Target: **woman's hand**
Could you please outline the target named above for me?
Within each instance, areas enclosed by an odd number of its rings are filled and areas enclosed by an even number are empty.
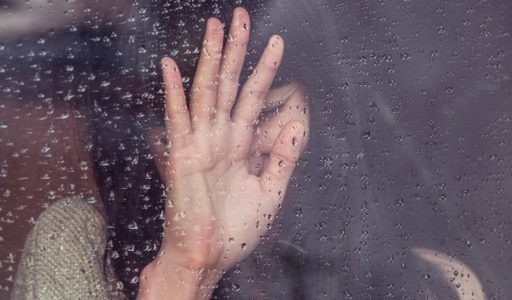
[[[182,286],[173,290],[182,293],[175,298],[209,296],[222,273],[247,256],[257,245],[261,236],[268,230],[282,201],[290,178],[306,138],[307,117],[291,120],[290,113],[280,120],[290,120],[278,131],[276,118],[269,117],[262,127],[267,134],[255,133],[255,127],[264,106],[271,85],[283,55],[284,43],[279,36],[272,36],[252,75],[239,91],[239,79],[249,38],[249,18],[247,10],[236,8],[227,43],[223,52],[223,27],[218,19],[212,18],[208,20],[201,56],[192,88],[190,110],[187,106],[181,78],[176,62],[169,58],[163,58],[162,64],[166,95],[166,131],[169,142],[167,152],[165,174],[167,189],[167,203],[165,213],[164,239],[157,259],[146,268],[142,275],[140,295],[149,297],[159,290],[168,288],[166,295],[170,296],[171,286]],[[288,96],[305,107],[300,92]],[[269,152],[267,163],[258,153]]]

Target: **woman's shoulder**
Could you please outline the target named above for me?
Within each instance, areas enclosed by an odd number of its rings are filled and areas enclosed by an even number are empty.
[[[95,204],[80,197],[68,197],[54,202],[39,216],[35,225],[26,240],[21,259],[18,269],[13,294],[13,299],[68,298],[93,298],[97,299],[110,298],[114,279],[110,276],[107,264],[106,250],[107,238],[106,222],[100,208]]]
[[[96,200],[93,201],[84,199],[80,196],[70,196],[72,197],[63,198],[52,203],[38,218],[35,227],[39,229],[49,227],[53,227],[62,225],[66,225],[67,228],[63,228],[66,232],[72,229],[79,230],[90,230],[95,231],[99,229],[105,229],[106,225],[106,222],[100,206],[97,204]]]
[[[54,202],[50,205],[41,213],[26,240],[24,254],[41,245],[45,245],[51,248],[57,247],[62,250],[72,246],[69,250],[78,250],[75,248],[85,244],[95,244],[99,250],[104,250],[107,235],[106,230],[106,221],[98,205],[92,201],[88,201],[80,196],[73,196],[60,199]],[[60,244],[60,242],[70,242],[73,244]],[[48,252],[50,248],[45,248]]]
[[[55,201],[39,216],[34,227],[28,237],[26,243],[25,248],[31,244],[41,244],[52,243],[52,247],[56,247],[56,243],[67,242],[71,243],[75,248],[87,244],[93,244],[98,251],[104,252],[107,237],[106,226],[106,221],[98,205],[79,196],[72,196]],[[62,244],[59,248],[64,249]]]

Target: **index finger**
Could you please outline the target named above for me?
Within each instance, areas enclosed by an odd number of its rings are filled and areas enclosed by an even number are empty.
[[[191,132],[191,128],[189,112],[187,107],[184,89],[180,73],[177,65],[174,60],[168,57],[164,57],[161,62],[162,66],[165,91],[165,111],[167,135],[171,142],[171,145],[175,145],[178,143]]]

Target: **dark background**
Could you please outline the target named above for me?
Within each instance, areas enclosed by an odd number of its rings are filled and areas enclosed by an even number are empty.
[[[136,99],[151,101],[158,117],[158,67],[153,62],[177,49],[191,77],[197,54],[193,51],[201,37],[205,16],[216,15],[229,22],[231,8],[241,4],[249,9],[253,18],[252,51],[249,60],[253,62],[271,34],[278,33],[286,40],[286,60],[279,81],[298,80],[306,87],[311,109],[311,141],[294,177],[280,216],[267,239],[255,253],[226,276],[216,294],[220,298],[243,299],[422,299],[435,296],[441,299],[456,298],[455,282],[441,280],[440,271],[414,254],[413,248],[427,248],[461,261],[477,275],[488,299],[507,299],[512,297],[512,128],[511,58],[512,4],[509,0],[469,1],[431,1],[395,0],[367,1],[161,1],[129,3],[124,6],[106,1],[77,7],[72,20],[49,28],[43,27],[0,35],[0,150],[0,224],[1,298],[7,295],[24,236],[31,226],[29,221],[57,196],[40,193],[41,201],[13,196],[13,192],[25,187],[42,185],[39,177],[13,172],[12,144],[20,146],[22,139],[10,125],[17,119],[33,120],[34,115],[17,111],[1,102],[38,105],[38,92],[45,89],[57,102],[79,108],[87,106],[98,95],[110,94],[119,104],[110,107],[112,116],[125,111],[125,126],[135,126],[130,120],[142,109]],[[0,12],[13,11],[14,5],[0,1]],[[47,159],[35,155],[24,158],[29,164]],[[99,78],[79,89],[92,72]],[[64,98],[68,89],[76,95],[71,104]],[[43,81],[36,81],[35,70],[39,70]],[[100,87],[107,77],[110,87]],[[61,180],[57,173],[49,182]],[[156,97],[143,98],[144,91]],[[40,136],[42,144],[51,137]],[[123,98],[127,91],[136,96]],[[134,261],[139,255],[126,254]],[[156,214],[156,205],[148,214]]]

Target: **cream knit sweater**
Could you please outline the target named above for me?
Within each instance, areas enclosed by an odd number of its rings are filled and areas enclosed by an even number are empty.
[[[107,233],[105,220],[98,208],[77,196],[60,200],[54,203],[40,215],[35,226],[27,237],[15,280],[14,288],[11,296],[13,300],[30,299],[124,299],[106,254]]]

